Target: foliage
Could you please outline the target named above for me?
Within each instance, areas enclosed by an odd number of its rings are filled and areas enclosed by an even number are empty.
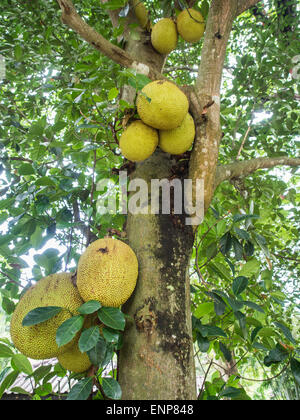
[[[121,214],[98,214],[97,199],[108,197],[109,191],[97,191],[97,182],[107,178],[116,184],[118,170],[124,163],[118,147],[118,140],[127,103],[118,99],[123,86],[129,84],[140,89],[148,82],[143,76],[122,68],[91,48],[74,33],[62,25],[56,1],[35,0],[21,3],[14,0],[2,0],[0,30],[1,41],[0,52],[5,58],[6,76],[1,82],[0,126],[0,287],[2,308],[9,318],[24,290],[44,276],[62,270],[72,270],[76,267],[80,254],[91,239],[109,234],[121,235],[126,218]],[[299,193],[296,188],[299,178],[294,170],[258,171],[246,179],[220,185],[204,222],[198,229],[191,265],[193,328],[196,357],[201,365],[204,357],[208,358],[208,366],[203,373],[204,379],[199,388],[199,399],[246,399],[251,379],[275,378],[261,383],[280,388],[273,394],[279,398],[285,398],[279,378],[289,377],[290,398],[299,398],[300,369],[299,338]],[[298,101],[297,81],[291,77],[292,60],[297,54],[297,30],[286,30],[287,23],[293,24],[292,16],[281,19],[282,11],[276,2],[268,1],[265,7],[246,12],[236,20],[230,40],[224,74],[221,111],[223,136],[219,159],[220,163],[262,156],[296,155],[300,115]],[[121,345],[121,332],[124,328],[124,315],[119,311],[86,307],[82,310],[95,312],[106,326],[101,337],[96,331],[84,331],[80,345],[100,367],[94,378],[71,374],[78,381],[69,394],[68,399],[84,399],[88,397],[95,382],[100,390],[96,398],[120,398],[121,394],[114,369],[107,374],[105,370]],[[21,373],[32,379],[34,400],[52,393],[50,378],[67,374],[59,365],[41,367],[34,371],[29,360],[16,351],[9,340],[3,336],[0,341],[0,397],[6,389],[20,393],[28,391],[14,388],[14,382]],[[121,46],[126,2],[111,0],[104,8],[99,1],[82,1],[75,5],[79,13],[106,38]],[[192,84],[197,76],[192,64],[198,60],[203,44],[187,45],[180,39],[177,50],[170,53],[164,74],[180,84]],[[168,15],[173,9],[168,1],[147,1],[153,19]],[[112,28],[107,12],[110,4],[111,9],[123,7],[119,27]],[[210,2],[203,0],[199,6],[205,19]],[[72,339],[61,328],[58,334],[62,341]]]

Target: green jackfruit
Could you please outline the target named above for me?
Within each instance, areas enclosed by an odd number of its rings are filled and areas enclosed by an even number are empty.
[[[153,48],[161,54],[168,54],[176,48],[178,36],[177,33],[176,25],[172,19],[168,18],[164,18],[160,20],[153,26],[151,34],[151,41]]]

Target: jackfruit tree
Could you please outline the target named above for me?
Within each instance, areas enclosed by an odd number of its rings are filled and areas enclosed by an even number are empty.
[[[50,378],[67,376],[76,381],[67,398],[72,399],[185,400],[279,398],[287,393],[277,389],[289,385],[289,395],[297,399],[300,384],[299,333],[299,179],[299,87],[300,69],[297,1],[293,0],[199,0],[147,0],[33,1],[2,0],[0,30],[0,304],[8,323],[0,331],[0,399],[9,392],[30,394],[35,400],[54,394]],[[29,392],[16,385],[21,374],[30,377],[34,388]],[[32,359],[52,359],[49,363],[33,369]],[[183,194],[190,185],[190,200]]]

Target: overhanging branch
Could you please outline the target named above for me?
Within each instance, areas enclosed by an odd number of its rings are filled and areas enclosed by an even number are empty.
[[[57,0],[62,12],[62,22],[71,28],[87,42],[107,57],[123,67],[136,69],[138,72],[146,74],[151,79],[163,78],[160,73],[158,73],[145,64],[136,62],[133,57],[121,48],[113,44],[105,38],[93,28],[86,23],[77,12],[71,0]]]
[[[258,158],[245,161],[237,161],[230,164],[218,166],[216,171],[215,184],[215,188],[221,183],[226,180],[243,177],[247,176],[259,169],[269,169],[278,166],[289,166],[296,167],[300,166],[300,158],[290,158],[286,156],[278,157],[270,158],[266,157],[264,158]]]

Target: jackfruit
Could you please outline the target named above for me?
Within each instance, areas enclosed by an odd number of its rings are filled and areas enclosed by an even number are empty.
[[[137,111],[139,116],[144,123],[154,128],[167,130],[179,127],[182,123],[188,111],[189,105],[186,95],[174,84],[168,81],[162,80],[158,80],[149,83],[142,89],[138,96],[137,103]]]
[[[177,28],[178,32],[185,41],[193,43],[198,42],[202,37],[204,33],[205,28],[205,24],[204,19],[200,12],[194,9],[190,8],[182,11],[177,17]]]
[[[159,130],[159,147],[164,151],[168,153],[176,155],[181,154],[185,152],[190,148],[193,143],[195,135],[195,125],[192,116],[188,113],[185,118],[181,126],[175,129],[169,130]]]
[[[122,153],[124,157],[131,161],[135,162],[142,161],[146,159],[153,154],[158,144],[158,133],[154,128],[150,127],[145,124],[140,120],[133,122],[125,129],[120,138],[119,145]]]
[[[142,1],[140,0],[132,0],[132,4],[134,12],[139,23],[142,28],[144,29],[148,26],[149,20],[148,11],[146,7]]]
[[[88,246],[88,247],[79,259],[77,270],[77,286],[80,294],[84,301],[97,300],[104,306],[113,307],[118,307],[127,301],[135,289],[138,275],[138,262],[135,254],[131,248],[126,244],[119,240],[111,238],[104,238],[97,240]]]
[[[71,348],[74,344],[75,339],[63,346],[59,347],[56,342],[56,330],[62,323],[77,313],[77,309],[84,303],[77,289],[72,282],[72,273],[59,273],[53,274],[42,279],[29,289],[25,293],[20,300],[14,312],[11,320],[10,331],[11,337],[14,344],[17,349],[26,356],[35,359],[46,359],[55,357]],[[31,326],[23,326],[22,321],[28,312],[38,307],[44,307],[46,306],[56,306],[64,308],[56,315],[50,319],[39,324]]]
[[[161,54],[168,54],[176,48],[178,37],[177,32],[176,25],[172,19],[168,18],[164,18],[160,20],[153,26],[151,34],[151,41],[153,48]]]
[[[60,364],[62,367],[75,373],[82,373],[89,369],[92,365],[92,364],[86,352],[83,353],[79,350],[78,345],[78,340],[73,347],[67,351],[57,357]]]

